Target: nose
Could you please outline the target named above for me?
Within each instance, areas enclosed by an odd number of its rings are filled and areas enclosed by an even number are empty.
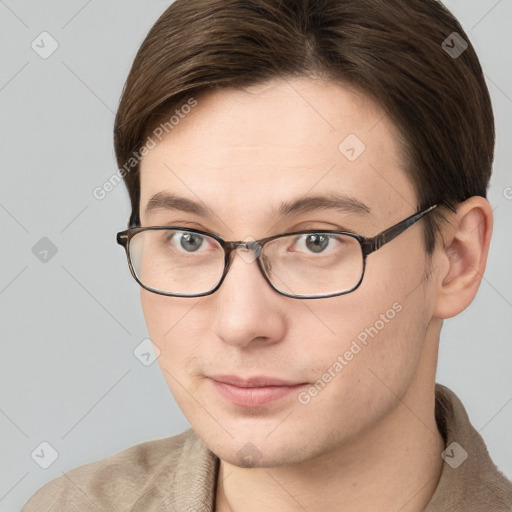
[[[288,301],[294,300],[280,295],[272,289],[263,276],[252,253],[247,250],[233,251],[231,266],[221,286],[210,298],[214,304],[215,311],[212,327],[215,334],[225,343],[242,348],[257,344],[271,344],[279,342],[284,336],[286,329],[286,315],[285,311]]]

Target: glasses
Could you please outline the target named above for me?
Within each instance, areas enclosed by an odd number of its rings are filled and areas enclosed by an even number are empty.
[[[265,279],[275,291],[287,297],[305,299],[326,298],[350,293],[358,288],[364,276],[367,256],[394,239],[438,206],[434,205],[410,216],[373,237],[365,237],[352,232],[329,230],[311,230],[282,234],[258,240],[226,241],[216,235],[199,230],[173,226],[134,227],[117,233],[117,242],[125,248],[131,274],[144,289],[161,295],[179,297],[199,297],[212,294],[220,287],[231,265],[234,250],[248,263],[255,260]]]

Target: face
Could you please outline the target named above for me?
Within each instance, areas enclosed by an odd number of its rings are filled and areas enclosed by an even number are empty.
[[[265,280],[255,261],[248,261],[235,252],[230,270],[220,288],[212,295],[196,298],[167,297],[141,290],[141,299],[150,337],[160,350],[159,364],[173,394],[194,430],[221,459],[242,466],[278,466],[306,461],[336,451],[387,416],[396,405],[396,396],[404,397],[423,363],[422,351],[432,309],[428,284],[424,278],[427,264],[420,222],[368,257],[363,282],[355,292],[335,297],[310,300],[289,298],[274,292]],[[371,237],[416,211],[416,194],[402,167],[403,161],[398,133],[384,112],[365,96],[331,82],[303,78],[290,81],[278,80],[244,90],[223,90],[197,98],[198,104],[141,162],[141,221],[143,226],[179,226],[211,232],[227,240],[256,239],[299,230],[347,230]],[[362,202],[368,209],[342,208],[305,209],[288,216],[275,216],[282,204],[315,196],[328,196],[333,193]],[[200,204],[212,213],[208,216],[168,206],[145,208],[152,197],[168,193]]]

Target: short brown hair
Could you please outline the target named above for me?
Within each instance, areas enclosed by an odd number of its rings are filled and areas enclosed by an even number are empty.
[[[140,195],[139,161],[129,157],[144,145],[145,138],[164,116],[190,99],[215,88],[241,88],[281,77],[320,76],[354,87],[371,97],[386,110],[400,131],[406,146],[406,170],[416,189],[419,209],[436,203],[452,208],[469,197],[476,195],[485,197],[491,171],[494,149],[494,121],[490,99],[479,61],[467,36],[454,16],[437,0],[177,0],[167,8],[148,33],[137,54],[126,82],[115,120],[114,143],[117,161],[128,189],[132,208],[130,225],[140,225],[139,209]],[[439,214],[426,217],[425,234],[427,252],[432,252],[439,223]],[[445,50],[457,44],[468,47],[458,56]]]

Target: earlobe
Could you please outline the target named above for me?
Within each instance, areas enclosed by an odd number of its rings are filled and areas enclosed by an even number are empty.
[[[493,219],[491,206],[485,198],[474,196],[457,206],[457,213],[450,216],[449,221],[442,229],[443,233],[442,247],[438,248],[441,263],[442,273],[439,277],[439,285],[435,307],[435,316],[444,319],[452,317],[466,309],[475,297],[485,269],[492,231]]]

